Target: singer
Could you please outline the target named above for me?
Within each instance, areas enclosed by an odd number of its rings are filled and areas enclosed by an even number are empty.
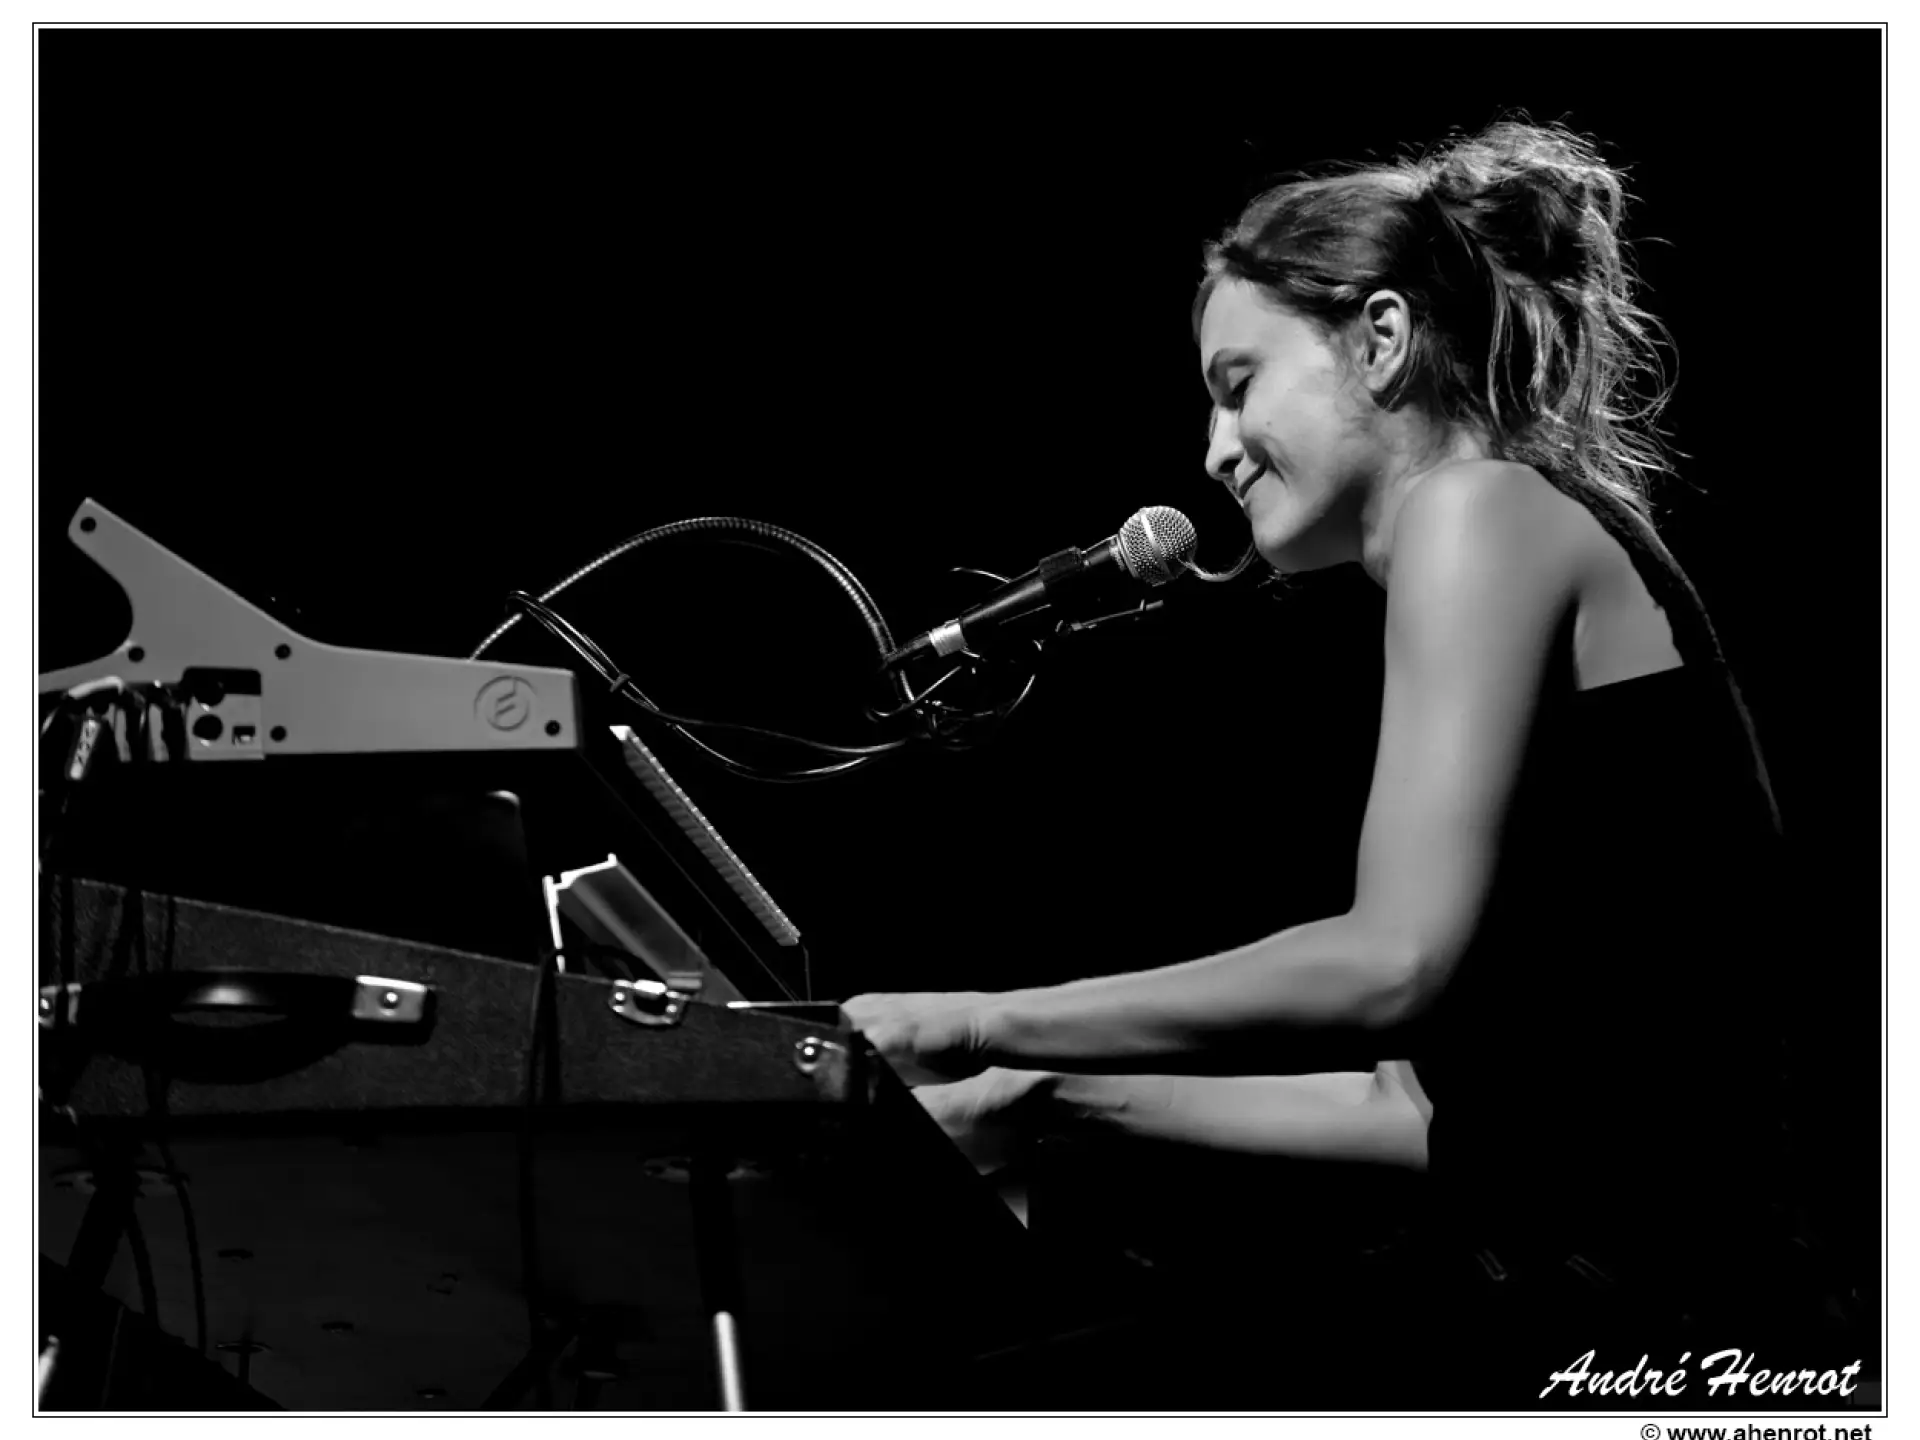
[[[1665,469],[1656,319],[1639,305],[1622,238],[1623,181],[1588,141],[1563,129],[1508,121],[1409,161],[1332,172],[1268,190],[1209,249],[1194,316],[1200,370],[1214,406],[1205,471],[1243,507],[1259,555],[1279,573],[1356,563],[1386,590],[1385,697],[1350,909],[1221,955],[1006,994],[860,995],[846,1011],[953,1130],[1019,1114],[1246,1151],[1383,1160],[1429,1171],[1432,1220],[1366,1334],[1326,1342],[1369,1350],[1380,1388],[1355,1391],[1341,1408],[1539,1407],[1549,1376],[1586,1350],[1635,1358],[1758,1346],[1812,1365],[1784,1204],[1773,1004],[1784,956],[1773,793],[1744,707],[1701,602],[1651,523],[1647,483]],[[1275,1348],[1253,1373],[1271,1391],[1211,1402],[1204,1380],[1184,1391],[1189,1408],[1293,1408],[1313,1358]],[[1255,799],[1269,772],[1259,715],[1221,724],[1244,747]],[[1381,1061],[1371,1076],[1327,1059],[1359,1048]]]

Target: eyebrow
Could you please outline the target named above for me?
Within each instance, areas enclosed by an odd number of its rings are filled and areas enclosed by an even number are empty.
[[[1228,348],[1217,352],[1210,360],[1205,371],[1206,382],[1211,389],[1217,391],[1223,387],[1223,373],[1232,365],[1253,358],[1253,352],[1243,348]]]

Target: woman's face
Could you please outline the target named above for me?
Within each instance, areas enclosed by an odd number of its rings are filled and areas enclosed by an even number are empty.
[[[1346,362],[1312,323],[1271,301],[1250,283],[1229,277],[1215,286],[1204,309],[1199,335],[1203,374],[1214,402],[1207,462],[1208,473],[1229,486],[1247,514],[1258,551],[1278,571],[1317,569],[1360,558],[1362,504],[1383,456],[1367,422],[1374,406]]]

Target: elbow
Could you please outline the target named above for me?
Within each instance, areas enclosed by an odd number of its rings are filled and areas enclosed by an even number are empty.
[[[1418,1019],[1426,1005],[1417,968],[1394,962],[1381,967],[1363,1007],[1361,1021],[1363,1028],[1378,1032],[1399,1032]]]
[[[1416,1025],[1431,1011],[1456,958],[1451,947],[1439,946],[1402,935],[1380,936],[1377,931],[1366,947],[1371,960],[1367,992],[1361,1006],[1360,1023],[1368,1031],[1401,1032]]]

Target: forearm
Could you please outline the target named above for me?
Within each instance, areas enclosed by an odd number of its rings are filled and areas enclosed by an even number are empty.
[[[1238,1069],[1241,1073],[1345,1068],[1364,1053],[1367,1065],[1392,1048],[1387,1039],[1406,1019],[1414,972],[1411,957],[1351,914],[1303,925],[1220,955],[1141,972],[1100,977],[995,996],[982,1012],[981,1039],[988,1064],[1073,1071]],[[1323,1063],[1334,1054],[1343,1057],[1338,1065]]]
[[[1138,1076],[1058,1074],[1049,1090],[1053,1110],[1072,1124],[1143,1138],[1249,1154],[1325,1160],[1360,1161],[1424,1168],[1426,1161],[1426,1120],[1419,1108],[1384,1069],[1379,1073],[1345,1072],[1292,1076]]]

